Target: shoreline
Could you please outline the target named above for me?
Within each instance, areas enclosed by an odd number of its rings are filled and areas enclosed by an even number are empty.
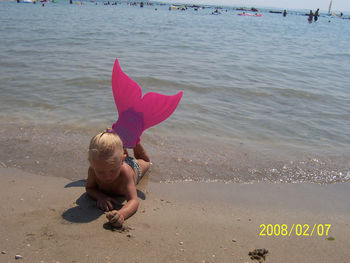
[[[179,182],[184,181],[207,182],[211,181],[241,183],[264,182],[291,183],[299,182],[314,183],[337,183],[350,181],[350,164],[346,153],[336,155],[303,153],[292,149],[284,151],[275,146],[267,150],[262,147],[254,147],[243,142],[204,138],[180,138],[165,135],[159,136],[150,131],[142,136],[142,141],[150,156],[153,163],[151,180],[155,182]],[[63,177],[71,180],[86,179],[87,171],[89,164],[87,160],[87,149],[91,137],[99,131],[68,128],[50,124],[44,125],[18,121],[8,122],[0,118],[3,125],[0,130],[0,147],[7,150],[0,152],[0,167],[18,168],[32,173],[50,176]]]
[[[349,183],[326,185],[304,184],[280,184],[260,183],[248,184],[187,182],[167,184],[153,182],[147,176],[138,187],[141,199],[138,212],[125,222],[125,231],[110,231],[106,225],[106,220],[102,212],[97,209],[93,201],[86,196],[83,180],[72,181],[64,178],[41,176],[9,168],[0,168],[0,204],[2,215],[0,250],[6,253],[0,255],[1,262],[13,262],[16,254],[23,256],[23,262],[168,262],[258,262],[250,259],[248,253],[258,248],[264,248],[269,251],[266,257],[266,262],[346,262],[350,255],[350,230],[349,226],[350,210],[346,201],[350,198]],[[322,225],[331,224],[328,236],[298,236],[294,233],[290,236],[259,236],[260,224],[285,224],[290,227],[294,224]],[[335,240],[327,240],[330,236]]]

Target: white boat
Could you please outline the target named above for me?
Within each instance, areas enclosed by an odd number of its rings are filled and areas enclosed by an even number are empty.
[[[340,15],[337,14],[331,10],[332,8],[332,0],[331,0],[329,6],[328,15],[330,16],[334,16],[338,18],[341,18],[343,14],[341,12]]]
[[[16,2],[20,3],[34,3],[37,1],[31,0],[20,0]]]

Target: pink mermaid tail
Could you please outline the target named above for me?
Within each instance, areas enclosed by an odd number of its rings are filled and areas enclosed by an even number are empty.
[[[143,131],[153,126],[158,124],[168,118],[174,111],[179,103],[183,93],[182,91],[175,95],[169,96],[152,92],[145,94],[143,98],[141,89],[138,84],[126,75],[122,70],[117,59],[115,61],[112,76],[112,86],[114,98],[119,116],[117,122],[113,124],[112,131],[118,134],[121,138],[125,148],[133,148],[140,140]]]

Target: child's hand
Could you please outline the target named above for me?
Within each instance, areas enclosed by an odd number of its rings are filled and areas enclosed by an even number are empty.
[[[114,211],[107,212],[106,215],[107,218],[111,224],[115,227],[121,227],[124,222],[124,216],[116,210],[112,210]]]
[[[104,211],[108,212],[113,210],[114,209],[113,204],[114,202],[115,204],[115,200],[113,198],[109,197],[105,197],[101,198],[97,200],[97,204],[98,208],[99,208]]]

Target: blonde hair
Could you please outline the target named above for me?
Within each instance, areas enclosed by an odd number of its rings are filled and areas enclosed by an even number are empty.
[[[91,139],[89,147],[88,155],[88,159],[91,163],[98,159],[103,159],[110,163],[116,163],[120,162],[123,156],[124,151],[122,142],[120,138],[117,134],[107,132],[103,132],[96,135]]]

